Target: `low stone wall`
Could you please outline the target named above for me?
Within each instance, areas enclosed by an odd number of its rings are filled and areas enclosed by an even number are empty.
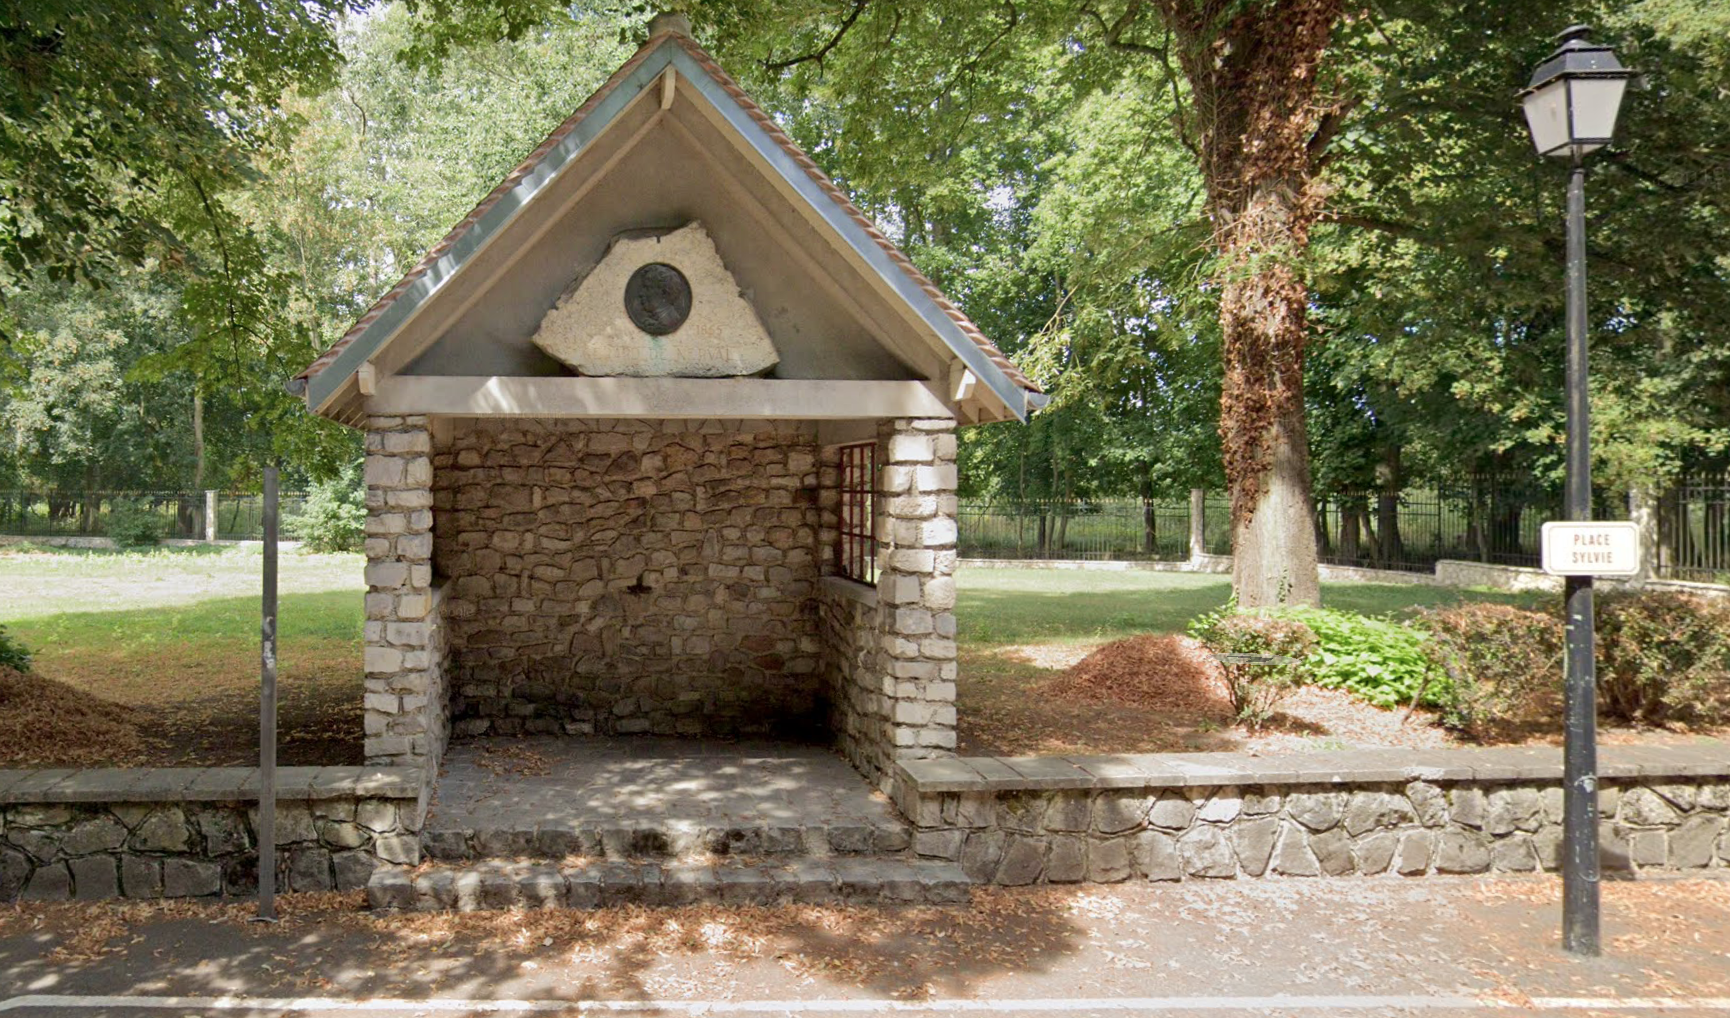
[[[256,892],[258,857],[257,822],[258,771],[248,768],[0,771],[0,901],[247,895]],[[364,887],[377,865],[419,863],[422,777],[418,770],[398,768],[296,767],[279,769],[276,832],[279,889],[286,891],[350,890]]]
[[[1240,754],[1209,754],[1049,758],[962,758],[902,761],[897,770],[896,803],[915,825],[914,848],[919,856],[958,862],[975,881],[1008,885],[1212,878],[1405,875],[1556,870],[1560,860],[1562,805],[1560,750],[1486,749],[1419,752],[1392,750],[1259,758]],[[1600,768],[1601,860],[1605,871],[1686,871],[1730,868],[1730,745],[1706,742],[1681,748],[1605,747]]]

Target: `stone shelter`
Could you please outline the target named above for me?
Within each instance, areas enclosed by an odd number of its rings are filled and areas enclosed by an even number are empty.
[[[828,730],[846,757],[878,786],[888,784],[897,759],[952,755],[955,745],[956,428],[1024,418],[1044,397],[695,43],[682,16],[660,16],[643,47],[289,387],[316,413],[366,431],[365,751],[369,764],[417,765],[431,778],[451,734],[735,736]]]

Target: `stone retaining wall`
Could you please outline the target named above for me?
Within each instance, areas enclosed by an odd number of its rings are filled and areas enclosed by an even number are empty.
[[[257,770],[245,768],[0,771],[0,901],[220,896],[254,894],[257,886]],[[279,890],[321,891],[361,889],[379,864],[418,864],[422,776],[412,769],[280,768],[276,831]]]
[[[1275,759],[1221,754],[1049,758],[960,758],[901,762],[897,772],[896,803],[915,825],[914,848],[919,856],[958,862],[975,881],[1008,885],[1214,878],[1553,871],[1559,866],[1562,813],[1560,750],[1488,749],[1482,750],[1321,753]],[[1725,869],[1730,866],[1730,745],[1706,742],[1675,748],[1605,747],[1600,771],[1601,859],[1605,871]]]
[[[821,650],[814,596],[818,572],[817,450],[813,430],[800,424],[741,421],[513,421],[476,421],[456,433],[434,459],[435,563],[447,580],[445,615],[455,690],[453,709],[459,734],[514,733],[735,735],[809,726],[817,711]]]

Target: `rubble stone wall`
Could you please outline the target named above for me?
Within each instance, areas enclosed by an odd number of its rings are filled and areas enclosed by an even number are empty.
[[[256,770],[242,768],[203,769],[50,771],[0,771],[0,901],[222,896],[256,893],[258,865]],[[378,865],[418,865],[421,776],[412,770],[282,768],[276,822],[279,891],[322,891],[362,889]]]
[[[1205,764],[1186,773],[1180,757],[968,758],[908,763],[900,769],[897,803],[915,825],[914,850],[921,857],[954,861],[975,881],[1005,885],[1231,878],[1510,873],[1558,870],[1561,858],[1563,801],[1559,766],[1492,750],[1460,750],[1450,763],[1402,764],[1396,753],[1365,762],[1361,753],[1297,762],[1275,759],[1234,767]],[[1675,760],[1605,765],[1599,800],[1601,865],[1607,871],[1722,871],[1730,866],[1730,768],[1722,747],[1677,748]]]
[[[736,735],[807,729],[821,725],[821,645],[816,595],[819,566],[818,452],[813,429],[798,424],[743,421],[543,421],[512,419],[464,424],[433,459],[434,563],[445,580],[443,609],[457,733]]]

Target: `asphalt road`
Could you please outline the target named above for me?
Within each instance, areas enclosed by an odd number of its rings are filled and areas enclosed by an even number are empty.
[[[719,908],[450,916],[371,917],[352,896],[288,898],[278,925],[250,924],[248,905],[26,905],[0,908],[0,1014],[7,1018],[319,1015],[437,1018],[485,1014],[822,1016],[901,1013],[920,1016],[1014,1014],[1038,1018],[1139,1015],[1730,1015],[1730,880],[1606,884],[1605,956],[1595,960],[1569,957],[1558,950],[1559,887],[1554,880],[1418,880],[1287,880],[981,891],[970,908]]]

